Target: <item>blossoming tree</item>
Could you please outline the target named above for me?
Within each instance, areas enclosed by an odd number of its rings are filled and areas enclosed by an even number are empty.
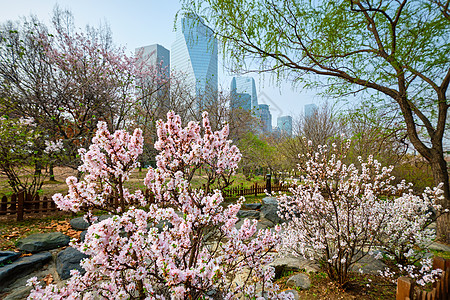
[[[376,248],[399,264],[403,270],[414,271],[411,265],[424,257],[424,251],[435,236],[432,230],[426,229],[431,214],[430,207],[440,208],[435,204],[443,192],[438,188],[426,190],[421,197],[414,195],[405,181],[395,186],[392,182],[394,178],[390,175],[393,167],[383,167],[370,156],[367,162],[360,160],[360,169],[353,164],[347,165],[344,161],[350,145],[349,141],[338,147],[335,143],[330,149],[326,146],[319,146],[316,152],[311,143],[306,146],[308,150],[307,154],[299,158],[304,161],[298,167],[303,172],[302,183],[291,189],[292,196],[283,195],[278,198],[281,216],[289,221],[284,226],[281,251],[321,261],[325,267],[330,278],[345,286],[349,281],[348,273],[351,267],[370,251]]]
[[[89,150],[80,150],[83,165],[79,168],[86,174],[83,180],[77,181],[75,177],[68,178],[69,192],[67,196],[57,195],[53,199],[61,209],[77,212],[82,209],[103,208],[115,213],[113,217],[90,226],[83,242],[72,245],[90,257],[80,263],[87,272],[83,275],[75,271],[64,287],[51,286],[41,287],[35,279],[29,283],[35,286],[28,299],[83,298],[102,297],[108,299],[233,299],[239,297],[264,299],[262,295],[274,299],[289,299],[292,295],[276,294],[277,287],[270,281],[274,274],[273,269],[264,267],[271,259],[270,251],[280,242],[278,235],[266,230],[256,231],[256,224],[247,220],[238,231],[235,227],[240,203],[224,207],[221,191],[217,189],[236,169],[241,156],[240,151],[227,140],[228,126],[217,132],[211,130],[207,114],[203,113],[203,129],[197,122],[190,122],[186,128],[182,128],[180,117],[169,111],[167,122],[158,121],[158,140],[154,147],[161,152],[157,157],[157,169],[150,168],[144,182],[154,196],[154,203],[149,203],[140,191],[131,194],[123,185],[130,173],[137,165],[137,157],[142,151],[143,140],[141,130],[135,130],[132,136],[123,130],[110,134],[104,123],[99,123],[97,131]],[[194,189],[189,182],[200,167],[207,171],[206,189]],[[112,196],[118,199],[119,206],[111,206],[107,200]],[[140,201],[140,209],[129,204]],[[165,225],[159,230],[153,226],[158,223]],[[242,279],[234,280],[238,275]]]

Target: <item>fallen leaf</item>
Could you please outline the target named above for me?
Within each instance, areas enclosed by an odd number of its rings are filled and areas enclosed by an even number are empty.
[[[45,283],[47,285],[51,284],[53,281],[53,276],[51,274],[47,274],[44,278],[43,280]]]

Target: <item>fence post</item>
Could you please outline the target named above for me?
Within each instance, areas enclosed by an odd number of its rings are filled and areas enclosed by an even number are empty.
[[[254,194],[256,198],[258,194],[258,192],[257,194],[258,188],[258,184],[259,183],[255,182],[254,187]]]
[[[9,209],[12,213],[14,213],[12,212],[17,213],[17,204],[16,206],[17,198],[18,194],[12,194],[11,199],[10,207]]]
[[[5,196],[3,196],[1,200],[0,215],[6,215],[7,213],[7,197]]]
[[[47,197],[45,195],[43,198],[42,208],[42,212],[45,213],[47,212],[48,203],[49,201]]]
[[[266,189],[267,193],[271,194],[272,193],[271,178],[271,174],[267,174],[266,177]]]
[[[432,268],[435,270],[436,269],[440,269],[444,271],[445,271],[446,267],[446,260],[444,258],[435,256],[433,259],[433,264]]]
[[[397,283],[397,287],[396,300],[411,300],[413,299],[414,291],[414,281],[410,278],[408,278],[403,276],[398,279]]]
[[[34,199],[33,197],[32,200],[34,203],[35,201],[34,206],[33,204],[35,210],[34,211],[35,213],[39,213],[40,211],[40,197],[39,195],[35,195]]]
[[[57,211],[56,203],[53,201],[53,198],[50,198],[51,202],[50,200],[50,211]]]
[[[23,219],[24,209],[25,191],[20,191],[18,195],[17,210],[17,221],[22,221]]]

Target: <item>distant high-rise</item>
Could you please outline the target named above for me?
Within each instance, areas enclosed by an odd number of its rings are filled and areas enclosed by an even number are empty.
[[[304,110],[304,115],[306,118],[311,117],[315,114],[318,109],[318,107],[314,104],[307,104],[309,105],[305,105]]]
[[[195,94],[198,99],[198,110],[205,106],[205,94],[210,96],[212,101],[217,100],[218,80],[218,50],[217,41],[211,29],[207,26],[197,17],[193,18],[188,16],[184,16],[177,21],[176,39],[172,46],[171,55],[171,61],[172,69],[178,73],[184,74],[187,86],[195,87]]]
[[[272,117],[269,109],[269,105],[265,104],[259,104],[258,106],[259,114],[261,121],[262,132],[265,133],[271,133],[272,131]]]
[[[230,104],[232,109],[243,109],[247,111],[250,111],[252,107],[251,104],[251,97],[249,94],[245,93],[234,93],[232,92]]]
[[[144,63],[150,67],[156,67],[159,76],[163,76],[168,79],[170,75],[170,54],[169,50],[162,46],[158,44],[153,44],[148,46],[140,47],[135,49],[135,54],[137,58],[138,56],[139,61]]]
[[[279,127],[274,127],[272,130],[272,135],[276,138],[280,138],[282,135],[282,133]]]
[[[255,81],[252,77],[233,77],[231,84],[231,107],[236,108],[242,107],[244,109],[249,110],[258,108],[258,104],[256,88]]]
[[[292,117],[290,116],[282,116],[277,118],[277,126],[280,130],[281,134],[289,136],[292,136]]]
[[[158,104],[158,109],[164,109],[166,107],[167,101],[170,96],[170,91],[168,81],[170,77],[170,54],[169,50],[158,44],[135,48],[135,54],[138,59],[138,64],[144,64],[144,69],[150,70],[154,68],[153,72],[152,70],[153,75],[146,78],[139,79],[139,84],[142,88],[141,92],[142,102],[151,101],[150,103]],[[156,89],[157,93],[153,93]],[[157,97],[156,99],[152,97]]]

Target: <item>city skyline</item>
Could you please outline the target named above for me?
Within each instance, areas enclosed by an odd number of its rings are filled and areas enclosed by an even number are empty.
[[[17,21],[21,17],[27,17],[33,14],[46,24],[50,24],[53,9],[56,3],[63,9],[69,9],[74,15],[76,27],[83,30],[87,24],[96,27],[101,24],[110,26],[114,43],[123,46],[130,55],[134,53],[135,49],[144,45],[159,44],[169,50],[175,38],[175,16],[181,7],[178,1],[174,0],[165,1],[163,5],[155,0],[136,1],[131,5],[122,1],[113,1],[99,0],[94,2],[85,0],[75,2],[68,0],[46,0],[42,1],[26,0],[18,0],[13,3],[0,0],[2,7],[0,11],[0,23],[9,20]],[[322,98],[316,95],[314,91],[304,90],[293,90],[290,82],[281,81],[280,85],[275,85],[276,79],[269,74],[261,74],[251,73],[257,85],[257,95],[264,94],[266,104],[270,104],[271,113],[275,116],[286,115],[296,116],[301,114],[305,104],[310,103],[320,102]],[[232,77],[242,75],[230,73],[223,59],[223,53],[220,53],[218,67],[218,86],[228,90]]]

